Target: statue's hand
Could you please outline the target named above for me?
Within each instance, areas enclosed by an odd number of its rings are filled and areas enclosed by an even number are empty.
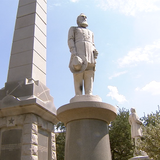
[[[76,51],[75,48],[71,48],[70,51],[73,57],[74,56],[76,55]]]
[[[76,56],[76,53],[72,52],[71,53],[72,56]]]
[[[95,60],[96,58],[97,60],[98,53],[99,52],[95,49],[93,52]]]

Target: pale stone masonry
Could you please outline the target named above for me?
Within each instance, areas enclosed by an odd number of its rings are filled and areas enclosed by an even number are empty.
[[[19,80],[23,80],[26,78],[37,80],[41,80],[41,81],[45,86],[46,82],[46,34],[47,12],[47,2],[44,0],[20,0],[18,9],[14,35],[11,54],[9,68],[8,77],[7,82],[10,82]]]
[[[56,109],[53,102],[53,98],[50,94],[50,90],[46,86],[46,38],[47,0],[19,0],[19,3],[12,46],[7,81],[5,84],[4,88],[0,89],[0,160],[56,160],[56,146],[55,139],[54,126],[58,121],[56,114]]]
[[[17,15],[14,35],[10,59],[8,74],[7,82],[5,83],[5,87],[0,90],[0,109],[3,108],[10,107],[10,111],[9,109],[6,113],[5,109],[0,111],[0,116],[6,114],[8,115],[13,114],[17,115],[15,109],[18,113],[23,114],[30,111],[33,113],[39,114],[48,120],[53,121],[57,117],[53,117],[51,113],[56,114],[56,110],[53,102],[53,98],[50,94],[49,90],[46,86],[46,32],[47,0],[19,0],[19,3]],[[42,112],[38,112],[39,108],[41,110],[38,106],[42,106],[51,115],[47,116]],[[15,108],[14,113],[11,107],[16,106],[20,105],[27,109]],[[37,104],[39,105],[34,107],[25,105]]]
[[[2,128],[1,132],[1,136],[3,139],[3,143],[0,147],[1,153],[1,159],[5,157],[6,159],[6,154],[10,154],[7,160],[14,159],[19,160],[17,159],[26,160],[43,160],[43,158],[51,160],[56,160],[56,149],[55,140],[54,125],[51,123],[42,119],[42,118],[33,114],[25,114],[23,115],[6,117],[2,118],[0,118],[0,128]],[[39,141],[42,140],[42,144],[40,146]],[[45,146],[46,142],[49,145]],[[10,134],[10,137],[6,136]],[[48,133],[49,134],[44,134],[44,133]],[[43,141],[43,139],[45,140],[47,141]],[[10,141],[7,140],[9,139]]]

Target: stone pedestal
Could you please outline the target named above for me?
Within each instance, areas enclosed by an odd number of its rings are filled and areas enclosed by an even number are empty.
[[[2,118],[0,118],[0,137],[1,141],[0,148],[0,160],[13,160],[11,159],[20,160],[45,160],[43,159],[50,160],[56,160],[56,155],[55,138],[54,127],[53,123],[50,122],[45,120],[39,116],[38,116],[34,114],[22,114],[24,115],[10,116],[6,116]]]
[[[50,96],[49,90],[46,86],[39,81],[30,81],[27,79],[24,81],[10,82],[6,83],[4,88],[0,90],[0,160],[13,160],[11,159],[20,160],[56,160],[56,147],[55,141],[54,126],[58,121],[56,117],[56,109],[53,103],[53,97]]]
[[[65,156],[65,160],[91,160],[89,159],[96,160],[111,160],[111,155],[109,138],[109,134],[108,125],[111,121],[115,119],[116,115],[116,108],[106,103],[101,102],[100,98],[95,97],[94,99],[94,96],[88,96],[86,99],[86,96],[79,96],[71,100],[71,103],[65,105],[59,108],[57,112],[57,115],[60,120],[65,123],[66,127],[66,133]]]

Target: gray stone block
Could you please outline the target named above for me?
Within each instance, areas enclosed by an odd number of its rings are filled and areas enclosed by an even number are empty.
[[[25,124],[23,128],[23,134],[27,134],[31,133],[32,134],[36,134],[37,136],[38,132],[38,129],[37,125],[33,123],[28,123],[30,124]]]
[[[31,77],[36,80],[42,79],[41,80],[41,82],[44,84],[46,84],[46,60],[41,57],[37,52],[31,50],[29,51],[28,51],[16,54],[11,55],[11,58],[10,65],[8,73],[8,77],[7,81],[10,82],[26,79],[24,78],[31,78]]]
[[[47,22],[47,18],[46,13],[41,6],[37,3],[37,5],[36,12],[46,25]],[[46,6],[46,5],[45,4],[45,6]]]
[[[8,160],[12,159],[21,160],[21,146],[22,130],[20,129],[9,129],[11,130],[7,130],[2,132],[1,145],[1,160]]]
[[[34,155],[26,155],[22,156],[21,160],[38,160],[38,156]]]
[[[47,12],[47,5],[45,0],[39,0],[38,3],[45,12],[46,14]]]
[[[0,118],[0,128],[6,127],[7,121],[7,119],[5,118]]]
[[[24,52],[29,50],[33,50],[34,40],[36,38],[33,37],[32,37],[18,41],[14,41],[12,46],[12,50],[11,54],[19,53]]]
[[[37,145],[29,144],[25,144],[27,145],[23,145],[22,148],[22,155],[34,155],[38,156],[38,146]]]
[[[26,64],[28,65],[14,67],[9,69],[8,73],[7,82],[12,82],[20,80],[22,81],[23,80],[26,78],[28,78],[32,77],[32,64]]]
[[[33,60],[33,51],[31,50],[23,52],[20,53],[14,54],[11,55],[11,59],[9,68],[14,68],[20,66],[24,66],[30,64]]]
[[[48,159],[49,154],[48,151],[49,147],[48,149],[49,137],[49,136],[47,132],[43,130],[39,130],[38,137],[39,137],[38,140],[38,159],[41,160]]]
[[[18,9],[17,17],[19,17],[17,18],[24,16],[35,13],[36,11],[36,9],[37,3],[35,2],[27,4],[23,6],[20,6]]]
[[[40,79],[42,80],[40,81],[44,84],[46,84],[46,70],[45,69],[47,68],[41,67],[41,69],[39,64],[39,66],[33,65],[32,68],[32,78],[36,80],[36,81]],[[43,60],[42,64],[45,63]],[[43,69],[45,70],[40,70]],[[40,62],[39,63],[40,65]]]
[[[32,114],[27,114],[25,118],[25,119],[24,123],[27,124],[33,124],[31,123],[37,124],[37,120],[38,120],[36,115]],[[24,127],[25,127],[25,126],[24,125]]]
[[[47,32],[46,27],[46,23],[39,17],[40,16],[36,14],[35,21],[35,25],[46,35]]]
[[[33,49],[40,55],[45,59],[46,59],[46,50],[45,46],[40,43],[40,41],[35,38],[34,41],[34,48]]]
[[[46,34],[43,33],[45,32],[42,32],[35,24],[35,28],[34,35],[42,45],[46,48]]]
[[[15,30],[14,37],[14,41],[16,41],[27,38],[32,37],[34,34],[34,30],[35,26],[34,25],[31,25],[21,28]]]
[[[19,2],[19,6],[28,5],[26,4],[37,2],[37,0],[26,0],[28,1],[24,0],[22,0]],[[47,12],[47,6],[46,1],[42,0],[38,0],[38,4],[42,7],[45,12]]]
[[[38,0],[26,0],[28,1],[24,0],[20,0],[19,3],[19,7],[25,5],[36,2]]]
[[[0,91],[0,117],[3,116],[11,116],[28,113],[34,113],[38,115],[43,117],[45,119],[50,121],[54,123],[57,123],[58,121],[56,117],[56,109],[53,103],[53,97],[51,97],[49,90],[44,84],[38,81],[35,81],[31,79],[26,79],[25,81],[21,81],[6,83],[4,88]],[[45,128],[49,128],[48,127],[47,123]]]
[[[18,18],[17,19],[15,29],[17,29],[25,27],[32,25],[36,24],[35,23],[35,19],[36,15],[34,13],[29,15],[28,15]]]
[[[25,144],[31,144],[38,145],[38,135],[34,134],[27,134],[23,135],[22,145],[23,144],[27,145]]]
[[[17,41],[28,38],[33,37],[33,36],[37,38],[41,43],[43,45],[46,47],[46,34],[43,33],[45,32],[43,32],[35,25],[28,25],[30,26],[23,27],[15,30],[14,37],[14,41]]]
[[[10,107],[14,105],[17,106],[15,105],[19,105],[19,100],[15,97],[11,95],[8,95],[3,98],[1,103],[4,105],[0,108],[5,108]]]

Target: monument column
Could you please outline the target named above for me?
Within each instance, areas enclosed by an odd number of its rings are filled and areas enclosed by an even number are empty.
[[[54,124],[58,122],[56,115],[56,109],[53,102],[53,98],[50,94],[49,90],[46,86],[46,36],[47,14],[47,0],[19,0],[19,4],[18,9],[13,40],[10,59],[7,81],[4,87],[0,91],[0,160],[10,160],[14,159],[19,160],[55,160],[56,158],[55,136],[54,131]]]
[[[68,45],[71,53],[71,57],[69,65],[70,70],[73,74],[74,80],[75,96],[71,99],[69,104],[64,105],[57,109],[57,114],[58,118],[66,125],[66,132],[65,155],[65,160],[111,160],[111,156],[109,136],[109,131],[108,126],[111,121],[115,119],[117,111],[115,107],[109,104],[103,102],[99,96],[92,95],[94,76],[96,64],[96,60],[98,55],[98,52],[95,47],[94,42],[94,36],[93,32],[88,29],[87,16],[82,13],[77,17],[77,26],[70,27],[68,35]],[[83,87],[85,91],[85,95],[83,95]]]
[[[111,121],[115,119],[116,115],[116,108],[109,104],[102,102],[100,98],[97,98],[97,96],[85,95],[84,96],[76,97],[71,100],[70,103],[60,107],[57,111],[57,115],[60,120],[66,125],[66,132],[65,155],[65,160],[111,160],[110,142],[109,137],[109,131],[108,126]]]
[[[32,80],[40,80],[45,86],[46,84],[46,34],[47,12],[47,4],[46,0],[20,0],[17,14],[17,18],[15,28],[11,53],[9,68],[7,82],[11,82],[16,81],[27,79]]]

